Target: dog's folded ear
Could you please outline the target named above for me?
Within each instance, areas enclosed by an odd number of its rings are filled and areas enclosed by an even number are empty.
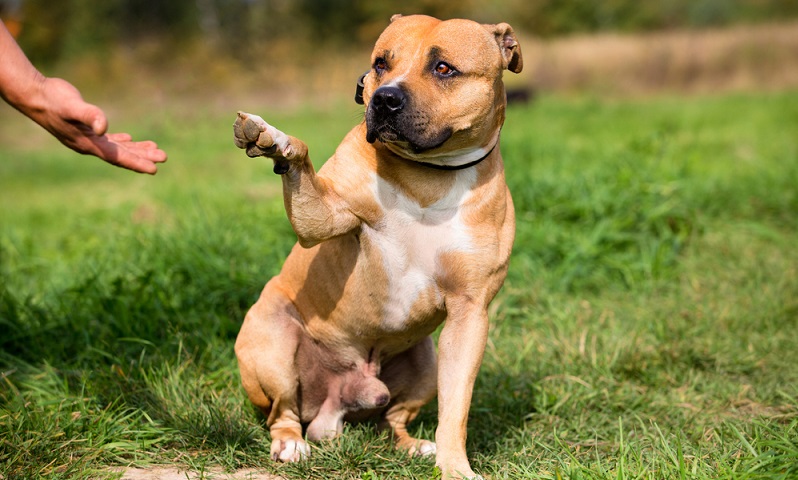
[[[504,68],[516,73],[521,73],[523,66],[523,61],[520,46],[512,28],[508,23],[501,23],[494,25],[484,25],[495,37],[502,54]]]

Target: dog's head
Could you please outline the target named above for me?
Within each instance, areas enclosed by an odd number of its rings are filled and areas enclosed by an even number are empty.
[[[506,101],[502,78],[504,69],[517,73],[523,68],[520,47],[511,27],[506,24],[484,25],[468,20],[441,21],[431,17],[415,15],[405,17],[396,15],[377,41],[372,54],[372,67],[363,80],[363,100],[366,106],[367,141],[372,143],[378,140],[398,155],[414,160],[439,164],[484,156],[494,147],[503,121]]]

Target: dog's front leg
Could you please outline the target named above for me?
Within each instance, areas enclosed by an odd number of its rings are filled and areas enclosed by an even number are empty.
[[[473,472],[468,461],[465,448],[467,422],[474,383],[481,364],[487,340],[488,326],[487,310],[483,306],[464,298],[459,298],[453,301],[447,300],[447,318],[439,338],[438,388],[439,406],[439,423],[436,433],[437,452],[436,463],[441,468],[444,478],[471,479],[482,478]]]
[[[318,176],[309,158],[307,146],[300,140],[286,134],[265,122],[260,116],[239,112],[234,127],[234,138],[237,146],[245,150],[250,157],[265,156],[274,159],[274,172],[282,175],[284,200],[288,216],[302,246],[308,248],[323,241],[346,233],[357,227],[360,221],[349,209],[345,202],[338,196],[329,180]]]

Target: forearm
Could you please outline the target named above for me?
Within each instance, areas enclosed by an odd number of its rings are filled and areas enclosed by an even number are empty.
[[[30,62],[15,41],[4,25],[0,24],[0,96],[11,105],[25,114],[30,116],[32,111],[41,108],[38,101],[40,91],[46,79]]]
[[[317,176],[313,170],[312,165],[308,159],[305,165],[297,165],[295,170],[290,171],[283,176],[284,198],[287,213],[301,245],[307,248],[321,242],[348,232],[357,227],[360,221],[346,206],[343,201],[325,179]]]
[[[304,142],[281,131],[266,122],[259,116],[239,111],[233,127],[235,145],[246,151],[249,157],[265,156],[274,160],[274,172],[282,176],[284,202],[287,214],[301,246],[308,248],[321,242],[343,234],[357,227],[360,220],[350,209],[348,204],[338,195],[332,182],[322,175],[317,175],[308,155],[308,148]]]
[[[436,432],[436,441],[438,445],[438,462],[446,467],[446,462],[467,462],[465,453],[466,425],[475,380],[481,364],[486,344],[489,324],[486,309],[465,298],[456,298],[446,301],[447,315],[438,343],[438,388],[439,420]]]

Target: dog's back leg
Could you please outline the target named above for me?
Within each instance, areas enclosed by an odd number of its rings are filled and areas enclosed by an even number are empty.
[[[298,374],[294,358],[303,332],[299,322],[299,314],[293,305],[278,287],[279,283],[275,277],[266,285],[258,301],[247,313],[235,346],[243,386],[251,401],[265,413],[272,440],[271,453],[272,459],[287,462],[297,461],[309,455],[310,450],[302,435],[298,404]]]
[[[427,337],[414,346],[385,362],[382,367],[380,378],[387,386],[391,394],[391,400],[385,412],[383,421],[381,426],[391,428],[397,448],[406,450],[412,455],[435,455],[437,446],[432,441],[413,438],[407,431],[407,426],[418,414],[422,406],[435,397],[437,386],[437,365],[434,344],[431,338]]]

